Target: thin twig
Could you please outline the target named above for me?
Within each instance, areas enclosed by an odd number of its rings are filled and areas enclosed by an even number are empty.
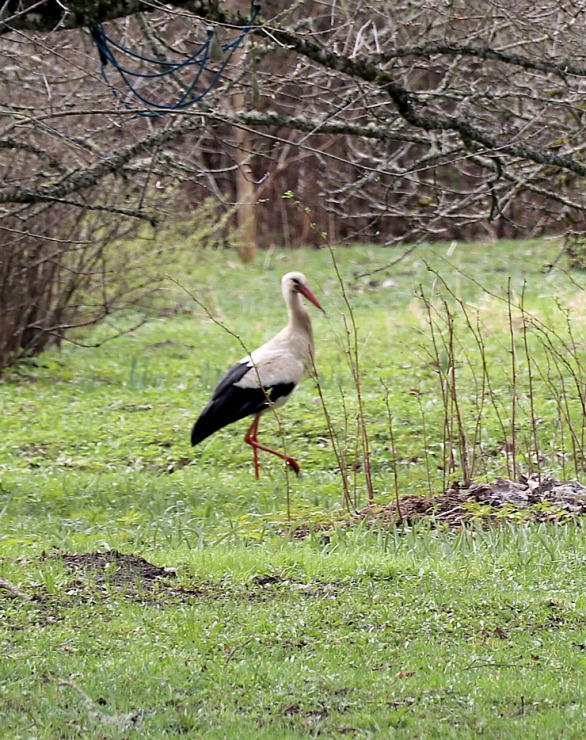
[[[99,709],[94,701],[71,679],[61,679],[58,685],[71,688],[78,693],[83,700],[88,714],[91,719],[106,727],[110,727],[119,730],[127,730],[139,727],[144,716],[144,712],[140,710],[126,714],[107,714]]]
[[[511,415],[510,424],[512,463],[514,480],[518,480],[519,474],[517,455],[517,432],[516,428],[518,399],[517,398],[517,387],[518,383],[517,364],[515,341],[516,335],[513,321],[512,304],[511,279],[509,276],[507,288],[507,301],[508,321],[510,337],[511,371],[511,381],[512,385],[511,392]]]
[[[532,369],[532,360],[528,340],[528,322],[525,313],[525,299],[526,281],[524,281],[520,299],[523,325],[523,343],[525,358],[527,366],[530,414],[530,421],[533,440],[533,445],[537,469],[538,482],[541,483],[541,473],[540,452],[537,429],[537,420],[535,410],[534,380]],[[531,449],[529,452],[528,466],[530,474],[532,471]]]
[[[342,483],[344,503],[350,513],[356,513],[356,506],[353,506],[349,488],[347,463],[341,449],[339,441],[325,398],[318,373],[314,363],[313,356],[311,356],[312,366],[312,376],[314,380],[326,421],[329,436],[342,478]]]
[[[38,598],[23,591],[15,585],[6,579],[0,578],[0,589],[6,590],[14,597],[20,598],[29,601],[37,600]]]
[[[389,440],[391,447],[391,464],[393,472],[393,478],[395,499],[395,503],[397,510],[397,524],[402,525],[403,521],[403,517],[400,505],[400,501],[398,475],[397,457],[393,424],[393,417],[389,400],[389,388],[381,378],[380,381],[385,391],[385,403],[387,411],[388,421]]]
[[[353,309],[347,294],[344,283],[333,250],[329,245],[329,250],[334,268],[341,290],[344,302],[348,311],[352,332],[352,340],[348,347],[348,354],[350,367],[355,385],[358,408],[358,422],[362,445],[363,465],[368,498],[369,502],[374,502],[374,493],[370,455],[370,446],[361,385],[359,350],[358,345],[358,329]]]
[[[246,640],[233,648],[228,652],[226,659],[224,663],[224,668],[226,668],[228,664],[232,659],[237,652],[252,642],[253,638],[251,637]]]

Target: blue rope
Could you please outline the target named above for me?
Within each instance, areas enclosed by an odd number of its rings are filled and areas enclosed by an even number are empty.
[[[249,21],[235,40],[223,46],[224,58],[207,87],[198,93],[194,92],[204,70],[211,57],[210,51],[214,35],[214,29],[208,29],[206,41],[182,61],[174,62],[149,57],[129,49],[107,35],[103,25],[92,26],[89,30],[99,54],[102,78],[107,85],[113,87],[109,81],[106,69],[108,64],[115,69],[126,86],[137,100],[156,111],[138,110],[121,99],[117,91],[113,89],[114,94],[125,107],[143,116],[158,116],[170,111],[183,109],[200,101],[218,84],[226,67],[235,52],[249,33],[260,12],[260,6],[253,3]],[[159,103],[140,93],[133,82],[133,78],[157,80],[190,67],[194,67],[196,71],[194,77],[179,98],[171,104]],[[148,72],[140,72],[129,69],[121,63],[115,54],[115,50],[135,60],[160,67],[160,71]]]

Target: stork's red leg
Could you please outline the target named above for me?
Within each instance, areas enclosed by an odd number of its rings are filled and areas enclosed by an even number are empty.
[[[255,472],[255,476],[257,480],[261,477],[260,476],[259,469],[260,471],[259,460],[258,451],[257,447],[253,445],[253,460]]]
[[[292,457],[264,445],[258,441],[257,437],[260,415],[255,417],[255,418],[245,437],[245,442],[253,447],[255,468],[255,473],[258,480],[259,476],[258,455],[258,450],[262,450],[279,457],[292,467],[296,474],[300,474],[300,467],[298,462]]]
[[[260,417],[260,415],[256,415],[252,423],[245,436],[245,442],[253,447],[253,459],[256,479],[259,480],[259,466],[257,442],[257,433]]]

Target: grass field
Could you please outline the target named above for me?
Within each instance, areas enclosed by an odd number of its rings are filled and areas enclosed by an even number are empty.
[[[169,268],[168,286],[142,328],[98,348],[66,345],[1,376],[0,517],[0,735],[17,738],[162,736],[261,737],[402,735],[412,737],[583,737],[586,733],[586,531],[577,523],[527,525],[505,515],[492,527],[452,530],[425,523],[399,529],[349,522],[340,469],[345,470],[353,510],[368,504],[356,389],[348,359],[359,359],[362,411],[368,433],[375,503],[386,504],[396,496],[438,494],[466,474],[480,481],[532,472],[568,480],[582,473],[584,318],[586,303],[579,276],[543,268],[557,256],[551,241],[424,247],[387,271],[356,277],[391,261],[396,253],[357,247],[335,253],[346,300],[328,251],[269,252],[256,265],[243,267],[221,252],[194,252]],[[285,321],[278,281],[290,268],[304,271],[329,316],[312,311],[321,392],[332,424],[328,425],[316,383],[308,377],[279,416],[287,451],[300,460],[303,476],[290,476],[276,457],[261,455],[261,480],[254,480],[251,451],[243,442],[246,421],[225,429],[192,450],[189,429],[225,368],[277,331]],[[261,440],[280,447],[279,425],[268,414],[261,427]],[[77,340],[97,343],[120,327],[120,318]]]

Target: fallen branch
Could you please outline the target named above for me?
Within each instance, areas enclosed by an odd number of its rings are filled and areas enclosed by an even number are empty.
[[[144,715],[144,711],[140,710],[126,714],[118,714],[110,715],[105,713],[100,710],[92,699],[72,680],[63,679],[59,681],[59,685],[71,688],[78,693],[85,703],[86,709],[90,718],[95,721],[104,726],[124,731],[130,729],[137,729],[140,725]]]
[[[29,601],[38,600],[38,597],[29,594],[23,591],[19,588],[10,582],[4,579],[0,578],[0,588],[9,592],[12,596],[16,598],[20,598]]]

